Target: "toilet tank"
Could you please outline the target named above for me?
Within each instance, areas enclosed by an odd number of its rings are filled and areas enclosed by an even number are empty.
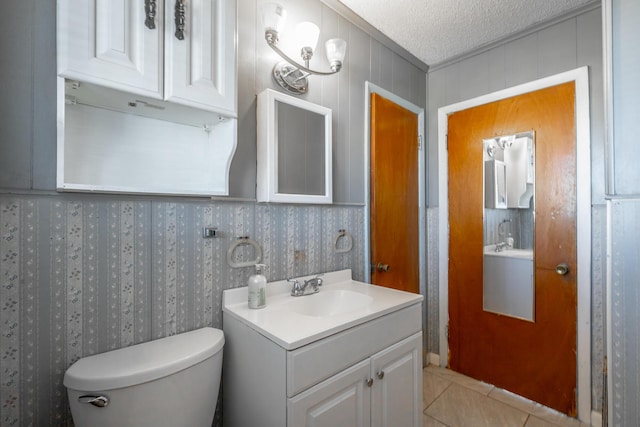
[[[164,426],[212,426],[220,382],[224,336],[222,331],[214,328],[204,328],[80,359],[67,370],[64,377],[75,427],[108,427],[119,426],[153,427]]]

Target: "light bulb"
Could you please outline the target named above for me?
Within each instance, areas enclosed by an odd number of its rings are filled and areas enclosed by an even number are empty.
[[[325,43],[326,53],[330,66],[333,71],[339,71],[342,65],[346,52],[346,41],[338,38],[334,38],[329,40]]]
[[[264,3],[262,6],[262,20],[263,26],[265,31],[272,31],[279,32],[282,28],[286,19],[287,13],[283,6],[277,3]]]
[[[319,30],[318,26],[309,21],[299,23],[296,27],[296,34],[298,43],[302,49],[309,48],[313,52],[316,48],[319,35]]]

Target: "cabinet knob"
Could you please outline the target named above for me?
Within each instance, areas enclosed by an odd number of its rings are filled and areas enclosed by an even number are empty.
[[[369,378],[365,380],[365,384],[366,383],[368,387],[372,387],[373,383],[373,379],[371,378]]]
[[[377,375],[378,379],[382,380],[383,379],[385,374],[384,371],[381,371],[377,373]]]

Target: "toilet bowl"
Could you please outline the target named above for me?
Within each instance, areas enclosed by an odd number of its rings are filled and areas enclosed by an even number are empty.
[[[142,427],[175,426],[211,427],[215,411],[221,375],[224,336],[222,331],[214,328],[204,328],[80,359],[67,370],[64,377],[64,384],[67,389],[75,427],[97,427],[130,426]]]

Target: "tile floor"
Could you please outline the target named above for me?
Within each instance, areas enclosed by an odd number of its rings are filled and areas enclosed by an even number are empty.
[[[446,369],[430,365],[423,369],[424,427],[578,427],[588,427],[588,425],[541,405],[493,386]]]

